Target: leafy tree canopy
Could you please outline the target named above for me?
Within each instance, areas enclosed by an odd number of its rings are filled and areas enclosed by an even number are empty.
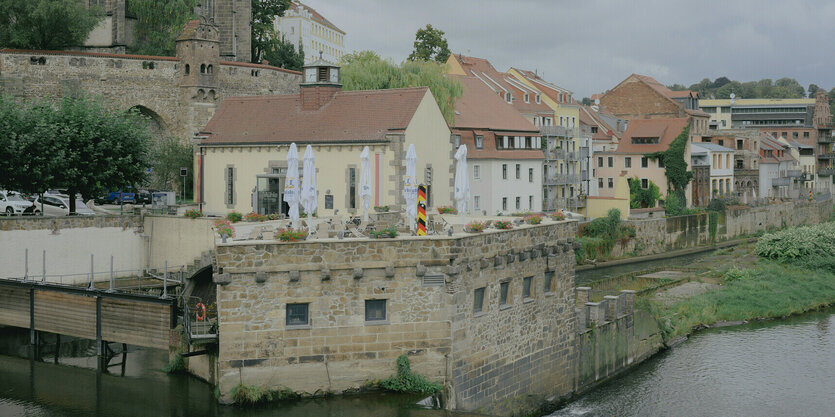
[[[82,45],[84,41],[103,15],[103,10],[98,7],[85,7],[83,0],[0,0],[0,47],[25,49],[58,50],[69,47]]]
[[[342,71],[341,77],[344,90],[358,90],[418,87],[424,86],[429,87],[446,120],[450,125],[454,124],[455,118],[454,108],[456,99],[463,95],[463,88],[458,81],[448,79],[445,75],[445,66],[436,62],[418,61],[407,61],[399,65],[395,65],[389,60],[385,60],[372,51],[361,51],[344,55],[341,61]]]
[[[270,51],[276,49],[276,42],[280,42],[273,26],[274,18],[278,16],[283,16],[285,12],[290,6],[290,0],[251,0],[252,17],[251,24],[251,58],[253,63],[260,63],[262,59],[268,59],[265,55]],[[270,61],[273,65],[280,66],[275,63],[271,60]]]
[[[661,196],[659,188],[654,182],[648,180],[648,187],[645,189],[641,187],[641,181],[638,177],[628,179],[630,191],[630,208],[648,208],[655,207],[657,202]]]
[[[447,41],[444,36],[445,32],[439,29],[433,28],[431,24],[427,24],[425,28],[418,29],[416,35],[413,52],[409,55],[408,60],[413,61],[435,61],[441,63],[445,63],[451,53],[449,49]]]
[[[269,62],[270,65],[293,70],[300,71],[303,69],[305,57],[303,45],[299,44],[299,49],[297,52],[293,43],[282,39],[272,38],[267,45],[267,48],[264,52],[263,59]]]
[[[183,181],[186,181],[185,187],[186,193],[189,194],[193,191],[193,177],[194,155],[192,147],[175,137],[166,137],[156,142],[150,150],[152,174],[151,187],[163,190],[183,190]],[[189,175],[184,178],[180,176],[179,167],[188,167],[188,171]]]
[[[195,17],[194,8],[198,0],[131,0],[129,4],[130,10],[137,18],[136,33],[137,41],[131,52],[144,55],[165,56],[174,56],[176,52],[176,39],[187,22]]]
[[[693,172],[687,170],[688,163],[685,159],[685,153],[687,145],[689,141],[689,126],[686,126],[678,136],[673,141],[667,150],[648,154],[647,157],[654,160],[659,158],[663,161],[665,168],[665,173],[668,183],[668,197],[671,192],[675,192],[680,202],[686,207],[686,187],[693,178]]]
[[[55,105],[40,101],[18,102],[8,97],[0,97],[0,124],[5,135],[0,135],[0,155],[7,163],[0,165],[0,188],[36,193],[52,188],[67,188],[70,195],[81,194],[86,199],[91,198],[103,191],[143,182],[148,161],[147,155],[150,138],[147,119],[136,110],[125,112],[106,107],[102,102],[82,96],[64,98]],[[75,212],[75,199],[70,199],[70,211]]]
[[[673,90],[690,90],[698,92],[702,98],[729,99],[732,92],[736,98],[801,98],[806,97],[806,89],[795,79],[786,77],[773,81],[769,79],[764,79],[757,81],[742,82],[728,79],[727,77],[720,77],[712,81],[706,78],[687,87],[680,84],[674,84],[668,87]]]

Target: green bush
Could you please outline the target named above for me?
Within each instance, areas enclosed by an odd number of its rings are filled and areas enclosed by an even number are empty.
[[[577,258],[577,262],[581,262],[586,259],[602,259],[607,258],[610,254],[615,242],[609,239],[593,237],[581,237],[576,240],[580,244],[580,248],[575,250],[575,257]]]
[[[233,223],[235,223],[239,222],[243,219],[243,215],[241,213],[233,211],[227,214],[226,219]]]
[[[686,206],[686,201],[683,201],[677,193],[670,190],[668,193],[667,199],[664,206],[665,208],[665,214],[668,216],[680,216],[692,214],[692,210],[688,209]]]
[[[397,376],[392,376],[384,380],[380,381],[380,386],[388,390],[399,392],[411,393],[430,394],[440,391],[443,387],[437,383],[429,381],[423,376],[412,372],[410,368],[410,361],[406,355],[399,355],[396,361],[397,371]]]
[[[830,222],[811,226],[804,226],[786,229],[765,235],[758,240],[754,252],[760,257],[795,263],[801,262],[825,263],[832,263],[835,256],[835,223]]]
[[[655,207],[657,202],[661,195],[658,186],[651,181],[648,181],[648,186],[646,189],[642,188],[640,178],[630,178],[628,181],[630,192],[630,208],[642,208]]]
[[[724,200],[722,199],[714,198],[708,203],[707,208],[709,211],[724,212],[726,209],[726,204]]]

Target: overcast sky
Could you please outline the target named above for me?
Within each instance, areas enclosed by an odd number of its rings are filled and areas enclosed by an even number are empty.
[[[573,0],[304,0],[305,4],[316,9],[345,32],[347,51],[370,49],[397,62],[404,60],[412,50],[415,32],[428,23],[445,31],[452,52],[487,58],[501,72],[513,67],[538,71],[547,80],[573,91],[578,98],[609,89],[633,72],[652,76],[666,85],[677,83],[689,85],[707,77],[713,79],[720,76],[746,81],[788,76],[795,78],[805,87],[812,82],[827,90],[835,86],[835,0],[640,0]]]

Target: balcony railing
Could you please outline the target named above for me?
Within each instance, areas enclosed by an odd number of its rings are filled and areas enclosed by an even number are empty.
[[[801,177],[802,171],[800,170],[787,170],[786,172],[786,176],[790,178],[797,178]]]
[[[792,183],[791,178],[783,177],[781,178],[773,178],[772,181],[772,186],[788,186]]]
[[[835,153],[822,153],[817,155],[818,159],[835,159]]]
[[[823,168],[818,168],[818,172],[817,170],[818,175],[823,176],[830,176],[835,175],[835,168],[821,167]]]
[[[540,126],[540,133],[544,136],[553,136],[572,137],[576,137],[580,136],[578,128],[569,128],[561,126]]]
[[[573,211],[580,208],[586,207],[586,196],[577,196],[575,197],[558,198],[550,199],[546,200],[544,210],[549,211],[560,209],[564,209],[566,210]]]
[[[545,176],[544,181],[545,185],[564,185],[575,184],[579,183],[579,179],[576,175],[566,174],[555,174],[557,175]]]
[[[818,138],[818,143],[835,143],[835,138],[830,135],[820,135]]]

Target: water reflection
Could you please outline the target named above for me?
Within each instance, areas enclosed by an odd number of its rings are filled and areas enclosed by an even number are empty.
[[[631,372],[581,397],[552,416],[752,416],[832,416],[835,405],[835,336],[828,330],[835,321],[835,308],[824,312],[809,314],[786,320],[758,323],[740,327],[710,330],[696,335],[687,342],[644,363]]]

